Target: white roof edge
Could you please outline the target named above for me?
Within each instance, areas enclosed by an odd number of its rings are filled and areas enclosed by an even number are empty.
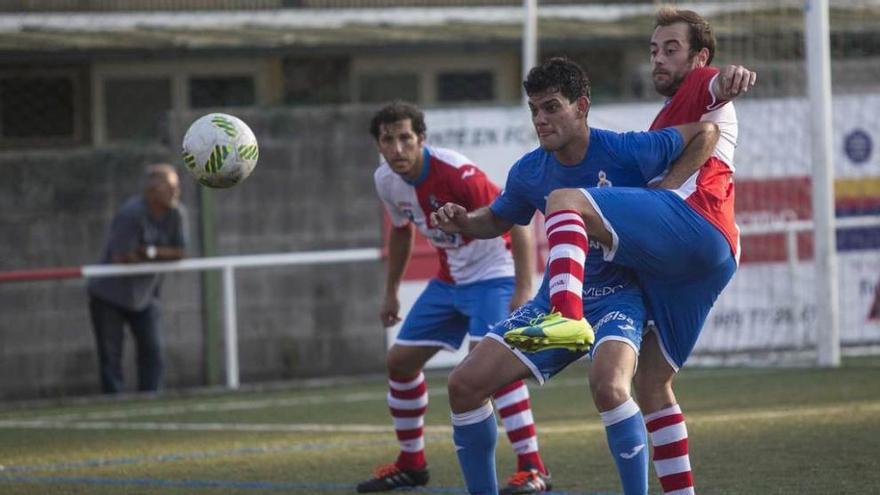
[[[92,32],[129,30],[138,28],[169,29],[190,28],[194,29],[247,27],[298,28],[334,28],[352,24],[365,25],[440,25],[452,22],[474,22],[484,24],[510,24],[522,22],[523,12],[522,7],[398,7],[376,9],[315,9],[199,12],[191,11],[167,12],[43,13],[3,14],[0,18],[0,32],[14,32],[30,30],[48,30]],[[652,15],[656,7],[652,4],[617,4],[613,5],[551,5],[538,7],[539,17],[608,22],[637,15]],[[761,1],[679,4],[678,8],[689,8],[709,17],[721,12],[746,11],[767,6],[781,6],[779,1]],[[802,5],[799,0],[783,0],[783,4]],[[857,0],[838,0],[855,4]]]

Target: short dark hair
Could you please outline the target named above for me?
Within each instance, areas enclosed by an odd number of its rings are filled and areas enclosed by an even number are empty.
[[[681,10],[670,6],[666,6],[659,9],[656,15],[655,22],[655,27],[666,26],[678,23],[683,23],[687,24],[689,31],[689,42],[690,46],[689,53],[691,57],[704,48],[708,49],[709,55],[707,65],[711,64],[714,57],[716,46],[716,39],[710,23],[704,18],[695,12],[690,10]]]
[[[411,120],[412,130],[418,135],[426,134],[426,126],[424,118],[424,113],[414,104],[398,100],[395,100],[382,108],[374,114],[370,124],[370,132],[377,141],[379,138],[382,124],[390,124],[407,119]]]
[[[177,175],[177,171],[172,165],[165,163],[156,163],[147,166],[144,172],[143,179],[143,183],[144,189],[151,189],[160,184],[165,183],[170,175]]]
[[[536,94],[548,92],[559,92],[571,102],[582,96],[590,97],[590,81],[582,67],[576,63],[564,57],[554,57],[531,69],[523,83],[523,87],[529,96]]]

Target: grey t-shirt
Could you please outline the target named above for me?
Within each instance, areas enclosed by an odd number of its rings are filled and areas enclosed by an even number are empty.
[[[104,264],[111,264],[114,256],[133,252],[138,246],[154,245],[163,246],[184,247],[186,243],[185,212],[181,206],[170,210],[163,218],[157,220],[151,217],[143,197],[139,195],[129,198],[120,209],[112,220],[100,262]],[[144,309],[157,299],[161,282],[161,274],[91,278],[88,282],[88,291],[92,296],[133,311],[139,311]]]

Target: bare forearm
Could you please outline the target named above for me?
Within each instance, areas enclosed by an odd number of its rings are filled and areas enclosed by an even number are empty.
[[[402,278],[411,256],[414,235],[411,226],[403,228],[392,228],[389,237],[388,266],[386,277],[386,294],[396,295],[398,291]]]
[[[174,261],[182,259],[185,254],[184,248],[175,246],[151,246],[155,250],[153,258],[148,255],[149,246],[144,245],[139,247],[130,253],[118,254],[113,256],[113,263],[141,263],[163,261]]]
[[[156,251],[156,261],[170,261],[179,260],[183,258],[185,254],[183,247],[167,246],[157,246]]]
[[[735,65],[729,65],[720,69],[718,74],[713,81],[711,91],[719,99],[725,101],[729,101],[745,93],[755,85],[757,74],[743,66]]]
[[[512,228],[513,224],[505,221],[499,218],[487,207],[482,207],[467,214],[467,221],[460,232],[467,237],[482,239],[488,239],[498,237]]]
[[[671,165],[667,174],[656,186],[657,188],[674,189],[679,187],[690,177],[699,170],[702,166],[711,156],[719,137],[719,131],[717,125],[705,122],[700,129],[692,135],[680,157]]]
[[[515,269],[516,290],[531,294],[532,284],[532,275],[535,264],[535,254],[533,237],[530,226],[524,226],[514,225],[510,231],[511,239],[511,249],[513,257]]]

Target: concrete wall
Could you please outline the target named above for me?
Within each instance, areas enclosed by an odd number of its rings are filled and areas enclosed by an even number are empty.
[[[370,112],[358,109],[286,110],[238,113],[256,132],[261,144],[261,159],[252,177],[232,190],[204,190],[182,171],[183,201],[189,210],[191,255],[202,255],[199,223],[201,194],[209,194],[215,228],[212,243],[218,255],[230,255],[379,246],[381,211],[371,181],[377,157],[366,129]],[[381,371],[384,357],[384,334],[376,318],[384,273],[381,261],[351,264],[237,270],[237,281],[242,383],[299,377]],[[91,264],[97,261],[110,219],[124,199],[139,192],[143,164],[166,160],[179,165],[177,145],[170,149],[164,147],[0,152],[0,271]],[[97,366],[83,280],[0,283],[0,399],[52,397],[98,393]],[[167,275],[162,294],[164,313],[163,343],[166,359],[166,389],[206,385],[206,308],[203,297],[204,278],[200,273]],[[184,115],[173,118],[168,142],[178,143],[187,124],[198,115]],[[127,382],[134,385],[133,348],[127,348]]]

